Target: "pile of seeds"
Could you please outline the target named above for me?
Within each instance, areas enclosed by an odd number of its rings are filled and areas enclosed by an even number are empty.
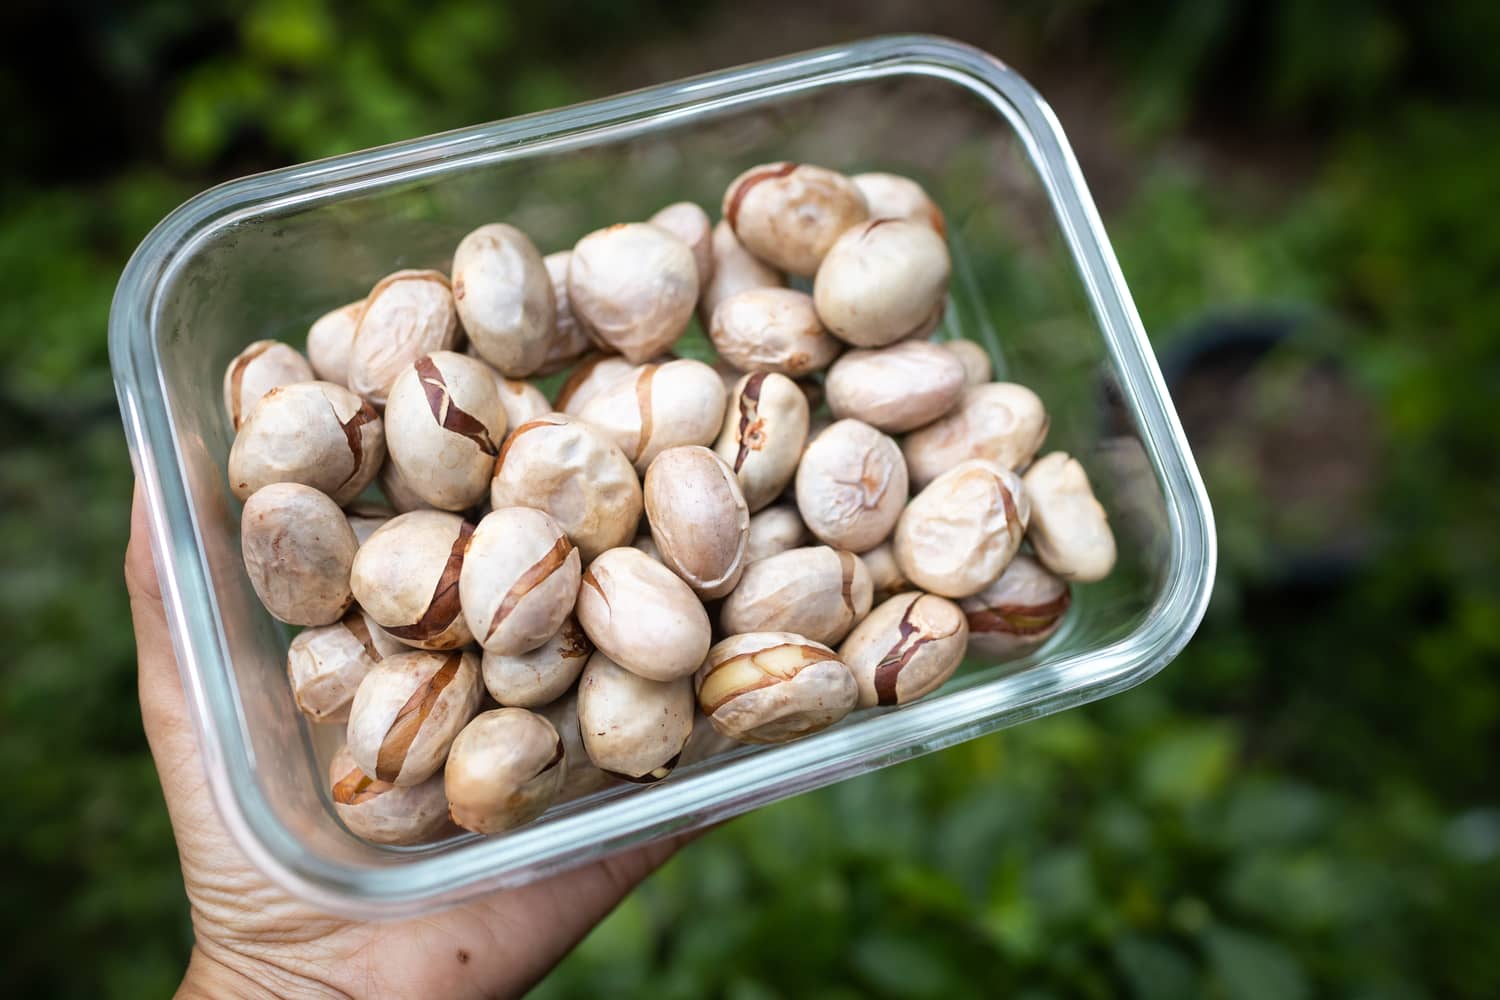
[[[531,821],[553,804],[620,781],[653,782],[737,743],[780,743],[816,733],[861,708],[906,704],[942,686],[969,652],[990,663],[1027,655],[1055,632],[1070,601],[1069,583],[1101,580],[1115,563],[1114,537],[1081,465],[1061,451],[1038,456],[1049,425],[1043,402],[1023,385],[992,381],[988,355],[969,341],[932,342],[947,300],[950,265],[943,214],[916,182],[889,174],[844,175],[816,166],[777,162],[747,170],[728,187],[719,224],[690,202],[585,235],[571,250],[543,256],[524,232],[503,223],[481,226],[458,243],[449,273],[406,269],[382,278],[365,298],[327,313],[308,330],[306,356],[275,340],[253,343],[228,366],[223,395],[236,435],[228,461],[229,485],[244,505],[241,526],[245,569],[269,613],[298,627],[286,665],[295,701],[312,721],[347,726],[329,778],[335,809],[351,831],[376,843],[419,843],[461,828],[491,834]],[[721,359],[714,365],[670,354],[696,313]],[[552,402],[526,378],[572,370]]]

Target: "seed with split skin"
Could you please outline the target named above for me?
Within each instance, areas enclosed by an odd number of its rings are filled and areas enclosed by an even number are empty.
[[[585,796],[615,783],[617,779],[597,767],[589,756],[584,745],[578,717],[578,696],[576,688],[536,711],[551,722],[563,741],[565,776],[557,801],[569,801]]]
[[[778,504],[764,509],[752,515],[750,519],[746,556],[747,565],[782,552],[802,546],[813,540],[796,509],[789,504]]]
[[[371,535],[355,556],[349,581],[356,599],[369,616],[397,640],[422,649],[445,650],[463,646],[473,639],[461,609],[459,581],[463,560],[473,535],[473,526],[456,515],[437,511],[417,511],[398,515]]]
[[[525,506],[496,509],[479,522],[470,541],[459,576],[459,591],[465,619],[471,632],[487,653],[515,656],[534,649],[555,636],[572,610],[580,582],[581,568],[578,552],[557,523],[545,513]]]
[[[882,347],[906,338],[927,336],[940,321],[947,297],[950,263],[946,242],[925,224],[894,219],[876,219],[845,232],[829,250],[815,279],[813,295],[818,316],[831,333],[852,345],[863,347]]]
[[[841,720],[855,707],[859,690],[851,673],[830,647],[790,632],[768,631],[732,636],[714,646],[694,680],[699,706],[719,733],[742,742],[768,744],[787,742],[820,731]]]
[[[585,571],[576,606],[577,620],[596,647],[620,666],[652,681],[666,681],[690,676],[702,663],[711,642],[711,627],[704,606],[688,585],[667,567],[634,548],[621,547],[607,551],[594,560]]]
[[[450,829],[443,778],[440,774],[416,785],[399,786],[370,777],[356,765],[345,745],[334,755],[329,772],[331,798],[340,820],[356,835],[373,843],[393,845],[416,845],[436,839]]]
[[[940,346],[958,359],[964,370],[964,381],[966,386],[975,386],[985,384],[992,379],[992,363],[988,352],[976,342],[963,339],[955,339],[941,342]]]
[[[998,662],[1019,658],[1039,647],[1056,632],[1071,602],[1068,584],[1047,570],[1031,556],[1019,553],[995,581],[979,593],[963,599],[960,604],[966,615],[969,628],[969,651],[991,657]]]
[[[578,242],[569,265],[568,290],[574,316],[598,337],[633,363],[641,363],[668,349],[689,323],[698,294],[698,278],[692,250],[682,240],[663,229],[647,223],[625,223],[595,231]]]
[[[313,369],[300,353],[290,346],[275,340],[262,340],[253,343],[233,359],[226,370],[223,389],[225,406],[233,428],[238,430],[251,409],[269,390],[296,383],[315,380]]]
[[[971,460],[962,463],[935,479],[908,504],[898,523],[893,540],[894,555],[903,574],[919,588],[954,599],[977,593],[996,579],[1013,558],[1025,534],[1033,507],[1018,475],[989,461]]]
[[[776,499],[792,481],[807,438],[809,423],[809,408],[806,396],[795,382],[781,374],[757,372],[741,377],[735,384],[729,398],[715,451],[733,470],[751,511],[758,511]]]
[[[246,501],[241,518],[242,555],[252,586],[264,606],[276,618],[291,625],[320,626],[339,621],[351,603],[350,572],[359,544],[338,506],[323,493],[297,483],[277,483],[261,488]]]
[[[951,677],[964,656],[968,635],[967,621],[959,606],[944,598],[917,591],[894,596],[875,608],[846,639],[838,652],[859,685],[859,707],[887,706],[910,703],[935,690]]]
[[[832,365],[824,382],[829,406],[835,416],[856,418],[888,433],[901,433],[925,425],[947,413],[958,402],[964,387],[964,368],[956,357],[939,345],[923,341],[903,341],[881,349],[849,351]]]
[[[859,553],[874,547],[889,536],[908,498],[907,470],[899,448],[891,438],[858,420],[839,420],[812,440],[805,451],[796,476],[796,500],[802,519],[815,536],[828,545]]]
[[[387,656],[403,652],[408,648],[386,635],[374,622],[367,621],[359,608],[353,606],[338,623],[305,629],[293,639],[288,652],[287,668],[290,683],[297,705],[310,720],[317,723],[339,723],[347,721],[351,702],[360,683],[371,668]]]
[[[733,589],[742,574],[748,537],[749,511],[735,475],[725,462],[703,446],[688,446],[665,450],[651,463],[644,480],[644,504],[652,538],[664,563],[704,599],[717,599]]]
[[[555,308],[555,321],[544,359],[535,374],[540,376],[555,373],[574,363],[586,353],[594,343],[585,327],[579,323],[573,313],[567,290],[567,277],[572,251],[561,251],[544,256],[543,262],[552,285]]]
[[[526,708],[541,708],[563,696],[577,679],[593,647],[574,618],[569,615],[557,632],[538,647],[521,654],[505,655],[485,651],[482,661],[483,678],[488,691],[501,705]],[[574,593],[568,599],[570,606],[575,597]]]
[[[692,251],[698,276],[700,291],[712,280],[715,262],[712,246],[712,223],[707,213],[697,204],[690,202],[676,202],[658,211],[648,221],[682,240]]]
[[[312,323],[307,334],[307,357],[316,378],[346,386],[354,336],[365,302],[364,298],[327,312]]]
[[[1020,470],[1030,461],[1046,436],[1049,420],[1040,398],[1028,388],[1014,383],[990,383],[965,389],[956,407],[938,420],[907,435],[902,446],[914,486],[920,489],[949,469],[968,459],[984,459],[1013,470]]]
[[[694,699],[691,672],[669,681],[650,680],[622,667],[601,650],[592,654],[578,683],[577,714],[583,742],[590,759],[603,771],[632,782],[647,783],[664,779],[677,764],[694,724]]]
[[[638,367],[617,354],[591,353],[581,358],[557,394],[555,410],[576,417],[588,403],[605,388],[635,371]],[[651,363],[664,363],[672,358],[658,358]]]
[[[701,292],[698,305],[698,314],[701,325],[706,331],[710,326],[714,311],[722,301],[743,291],[759,288],[784,287],[785,279],[781,273],[756,257],[743,247],[726,221],[720,221],[713,229],[711,241],[713,264],[710,280]]]
[[[366,299],[354,336],[348,367],[348,388],[377,406],[383,406],[390,385],[402,370],[425,354],[454,349],[459,339],[458,319],[448,278],[440,272],[429,270],[403,270],[392,274],[379,281]]]
[[[1116,546],[1105,510],[1095,497],[1086,473],[1077,460],[1062,452],[1053,452],[1039,459],[1028,468],[1024,477],[1025,488],[1031,498],[1033,512],[1028,536],[1042,564],[1064,579],[1079,582],[1095,582],[1108,576],[1116,561]]]
[[[419,785],[441,769],[453,740],[479,709],[483,694],[476,654],[459,650],[438,652],[415,650],[385,658],[368,672],[353,699],[347,730],[348,748],[355,762],[365,775],[400,786]]]
[[[780,162],[760,165],[742,173],[726,188],[721,215],[747,250],[774,267],[803,277],[811,277],[837,238],[849,228],[867,220],[869,212],[862,193],[847,176],[815,165]]]
[[[423,501],[442,510],[459,511],[472,507],[484,497],[507,424],[491,369],[479,360],[454,352],[437,352],[417,359],[397,376],[390,389],[384,420],[389,458],[413,493]]]
[[[420,497],[412,487],[408,485],[404,477],[394,463],[387,462],[382,466],[378,479],[381,492],[393,508],[400,513],[422,510],[436,509]]]
[[[382,525],[396,515],[397,511],[391,507],[383,504],[356,502],[345,507],[344,512],[346,520],[361,545]]]
[[[370,484],[385,460],[386,448],[383,423],[372,407],[353,393],[330,383],[314,381],[298,383],[270,390],[251,411],[236,436],[228,457],[228,473],[232,493],[242,501],[268,483],[299,482],[327,494],[340,505],[350,502]]]
[[[896,594],[913,589],[911,582],[902,573],[895,559],[892,542],[888,540],[861,555],[871,579],[874,602],[879,603]]]
[[[721,378],[707,364],[693,360],[674,360],[662,365],[646,364],[600,391],[579,414],[579,419],[603,432],[642,472],[666,449],[684,445],[704,445],[712,443],[719,431],[725,406],[725,393]]]
[[[879,172],[854,175],[851,179],[867,201],[870,219],[893,218],[919,222],[928,226],[940,236],[946,236],[946,224],[942,211],[921,186],[911,179],[899,175]]]
[[[812,640],[831,644],[840,641],[872,608],[873,590],[869,573],[859,556],[822,545],[785,551],[750,565],[735,590],[726,598],[720,610],[720,626],[728,634],[756,632],[793,632]]]
[[[826,368],[842,349],[842,344],[826,330],[817,315],[812,298],[804,292],[785,288],[753,288],[725,298],[713,312],[709,327],[710,338],[721,357],[742,371],[772,371],[796,377]]]
[[[492,834],[518,827],[540,816],[556,800],[565,780],[566,768],[563,741],[549,720],[522,708],[502,708],[481,713],[468,723],[451,745],[444,774],[450,816],[456,824],[475,833]]]
[[[525,232],[506,224],[487,224],[472,231],[461,240],[454,253],[452,269],[452,293],[457,313],[471,345],[483,360],[508,377],[519,378],[532,374],[542,366],[554,335],[555,305],[552,283],[540,253]]]
[[[491,486],[492,507],[527,506],[549,513],[577,547],[585,565],[607,549],[628,544],[635,535],[643,505],[640,480],[627,457],[599,431],[586,424],[555,412],[516,428],[501,448]]]

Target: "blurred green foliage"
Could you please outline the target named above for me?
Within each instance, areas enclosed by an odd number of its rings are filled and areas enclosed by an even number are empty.
[[[1161,342],[1204,311],[1294,301],[1335,319],[1323,336],[1376,403],[1383,450],[1377,556],[1343,589],[1311,592],[1269,586],[1257,550],[1255,499],[1211,480],[1226,557],[1210,618],[1178,664],[1135,692],[758,811],[705,838],[630,899],[539,989],[541,996],[872,996],[1403,997],[1500,995],[1492,925],[1500,906],[1500,800],[1492,775],[1500,728],[1500,535],[1494,400],[1500,396],[1500,227],[1492,222],[1500,135],[1497,5],[1145,0],[1131,5],[1020,3],[1009,32],[970,38],[1022,67],[1045,91],[1078,65],[1105,72],[1129,181],[1106,220],[1146,323]],[[129,504],[129,470],[108,381],[104,328],[111,288],[132,246],[178,201],[217,178],[588,97],[633,77],[636,54],[685,72],[720,24],[712,5],[256,0],[202,6],[152,0],[126,8],[18,3],[4,12],[0,206],[0,544],[7,556],[0,591],[10,651],[0,678],[0,749],[10,787],[0,845],[11,865],[0,885],[0,991],[12,996],[163,996],[179,977],[191,938],[167,823],[139,727],[127,609],[119,574]],[[852,16],[837,37],[871,33]],[[1067,120],[1075,135],[1109,123]]]

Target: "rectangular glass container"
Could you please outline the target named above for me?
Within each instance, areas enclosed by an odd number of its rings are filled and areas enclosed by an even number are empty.
[[[225,822],[250,859],[290,892],[331,911],[367,918],[409,915],[539,877],[842,779],[1123,690],[1151,676],[1181,650],[1202,617],[1216,562],[1211,513],[1189,450],[1101,223],[1056,118],[1032,88],[1010,68],[979,50],[935,37],[887,37],[729,70],[572,107],[424,138],[233,181],[203,193],[173,212],[141,243],[120,280],[109,323],[112,364],[133,462],[145,493],[174,644],[211,787]],[[481,223],[504,220],[524,228],[545,252],[568,248],[587,231],[688,198],[716,211],[726,184],[745,167],[771,160],[809,161],[851,173],[884,169],[917,178],[946,211],[954,265],[952,301],[939,336],[972,338],[990,351],[998,378],[1025,382],[1046,400],[1053,424],[1044,450],[1067,449],[1084,463],[1116,531],[1121,561],[1108,581],[1078,587],[1067,625],[1040,651],[1014,664],[967,663],[940,692],[902,709],[863,711],[824,733],[781,747],[749,748],[683,769],[656,786],[615,788],[555,808],[535,824],[496,838],[461,837],[423,848],[381,848],[356,839],[337,822],[326,791],[326,762],[340,734],[307,724],[293,704],[283,664],[289,633],[261,609],[239,560],[238,506],[223,471],[232,435],[221,404],[221,372],[248,342],[269,336],[302,345],[309,322],[328,309],[361,297],[385,273],[408,266],[447,269],[460,236]],[[701,331],[683,340],[686,354],[703,348]]]

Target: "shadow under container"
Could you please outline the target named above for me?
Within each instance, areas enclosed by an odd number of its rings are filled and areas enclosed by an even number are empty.
[[[227,826],[250,859],[290,893],[328,910],[368,919],[411,915],[547,875],[655,839],[1126,689],[1153,675],[1185,645],[1205,609],[1216,561],[1211,513],[1187,445],[1100,221],[1055,117],[1029,85],[991,55],[934,37],[889,37],[730,70],[577,106],[425,138],[234,181],[201,194],[172,213],[144,240],[121,277],[109,323],[112,362],[133,461],[145,491],[168,618],[211,789]],[[220,377],[229,360],[252,340],[275,337],[300,345],[314,317],[363,295],[382,276],[399,268],[448,268],[458,239],[479,224],[504,219],[529,233],[544,253],[567,248],[588,231],[688,198],[716,211],[727,183],[747,166],[785,158],[854,173],[882,169],[918,179],[945,210],[954,265],[952,300],[939,336],[975,339],[993,356],[996,377],[1026,383],[1045,399],[1053,420],[1045,450],[1065,449],[1081,459],[1113,521],[1121,559],[1108,581],[1077,587],[1067,625],[1033,656],[999,666],[970,660],[941,691],[905,708],[859,712],[831,730],[785,746],[745,748],[680,770],[660,785],[613,788],[556,807],[534,824],[493,839],[463,836],[415,849],[363,843],[338,823],[327,794],[326,763],[339,735],[307,724],[293,703],[283,666],[290,633],[261,609],[239,559],[239,510],[223,472],[232,434],[221,405]],[[681,347],[689,355],[709,350],[696,326]]]

